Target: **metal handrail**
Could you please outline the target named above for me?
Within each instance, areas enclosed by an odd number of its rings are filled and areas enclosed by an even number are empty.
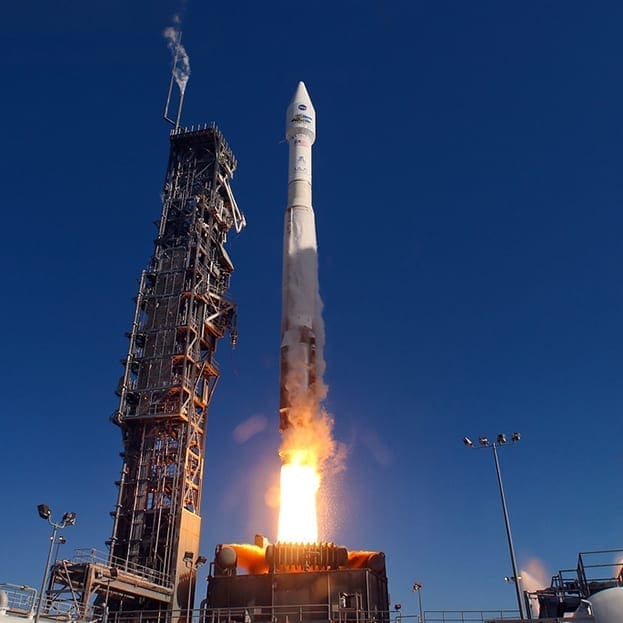
[[[148,567],[127,561],[124,559],[113,556],[112,559],[107,553],[99,551],[93,548],[80,548],[75,550],[74,557],[72,562],[81,563],[90,562],[115,567],[143,578],[155,584],[169,588],[173,585],[168,575]]]
[[[510,610],[500,609],[498,610],[427,610],[423,618],[426,623],[469,623],[474,622],[483,623],[493,620],[498,620],[519,621],[520,619],[518,610]]]
[[[8,583],[0,583],[0,591],[4,591],[8,599],[7,609],[10,611],[27,613],[31,616],[33,615],[36,607],[38,590],[26,585],[19,585]]]

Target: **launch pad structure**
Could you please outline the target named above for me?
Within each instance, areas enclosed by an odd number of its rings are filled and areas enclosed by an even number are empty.
[[[332,543],[278,543],[251,550],[239,545],[218,545],[208,581],[207,599],[202,603],[201,619],[206,623],[323,623],[339,621],[351,621],[372,623],[390,623],[389,596],[384,554],[380,552],[353,552]],[[240,560],[249,573],[239,574]]]
[[[127,354],[122,363],[125,369],[118,386],[119,405],[111,420],[121,428],[123,444],[121,477],[117,482],[118,498],[112,514],[113,528],[107,556],[88,551],[73,561],[60,561],[53,566],[47,591],[44,612],[53,615],[59,601],[69,596],[83,616],[94,603],[109,612],[189,610],[194,602],[196,567],[206,559],[199,558],[200,512],[208,406],[220,374],[214,357],[219,339],[228,331],[234,344],[236,340],[236,307],[226,296],[234,266],[224,246],[230,229],[240,232],[246,222],[235,201],[230,184],[237,163],[221,132],[214,124],[196,129],[175,128],[170,134],[170,153],[163,194],[163,204],[153,256],[141,276]]]
[[[209,406],[220,374],[214,357],[219,339],[227,332],[236,343],[236,307],[226,296],[234,266],[224,246],[229,230],[241,231],[246,223],[229,186],[237,161],[216,125],[187,129],[176,124],[170,136],[170,153],[164,187],[162,212],[152,259],[141,275],[123,374],[117,388],[119,404],[111,419],[121,430],[123,442],[122,463],[108,554],[82,549],[73,560],[56,561],[52,567],[41,614],[60,620],[101,620],[105,623],[190,623],[193,618],[197,567],[208,560],[199,555],[206,426]],[[351,552],[332,543],[269,543],[263,541],[254,551],[255,560],[240,560],[238,546],[218,546],[210,570],[207,595],[199,612],[200,623],[330,623],[337,621],[389,623],[390,615],[385,558],[383,552]],[[296,364],[314,365],[319,301],[314,218],[311,206],[311,147],[315,134],[315,111],[302,82],[287,112],[287,135],[290,141],[290,167],[284,267],[298,279],[303,278],[303,295],[284,298],[285,318],[282,340],[282,385],[291,389],[281,393],[281,429],[295,426],[291,410],[301,402],[293,395],[291,373]],[[302,398],[322,399],[313,370],[307,377]]]

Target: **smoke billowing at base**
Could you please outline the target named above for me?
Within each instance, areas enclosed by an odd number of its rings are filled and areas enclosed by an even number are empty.
[[[281,418],[282,442],[280,452],[285,458],[291,450],[309,449],[308,460],[318,467],[334,454],[334,442],[332,436],[333,421],[323,408],[322,402],[326,397],[328,388],[323,381],[325,363],[323,358],[324,338],[324,323],[321,315],[322,303],[318,290],[317,267],[317,255],[315,249],[307,249],[288,256],[288,262],[284,262],[284,300],[295,302],[284,309],[281,360],[282,387]],[[314,310],[309,327],[296,324],[302,315],[296,307],[300,305]],[[291,230],[287,237],[290,242],[298,237],[286,216],[286,230]],[[315,292],[307,293],[302,285],[313,285]]]

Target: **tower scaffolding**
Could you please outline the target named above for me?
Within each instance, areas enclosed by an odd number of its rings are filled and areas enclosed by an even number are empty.
[[[119,405],[111,420],[121,428],[124,450],[117,502],[112,514],[113,528],[106,560],[99,557],[54,565],[48,589],[48,603],[52,611],[54,599],[68,592],[85,610],[94,602],[111,611],[128,610],[172,611],[192,609],[201,524],[200,510],[208,407],[220,374],[214,356],[219,339],[228,331],[233,345],[236,341],[236,307],[226,296],[234,266],[225,248],[226,237],[231,227],[238,233],[246,224],[229,185],[237,164],[234,155],[215,124],[197,129],[176,128],[170,134],[170,153],[163,193],[163,205],[153,256],[141,276],[127,354],[117,390]]]

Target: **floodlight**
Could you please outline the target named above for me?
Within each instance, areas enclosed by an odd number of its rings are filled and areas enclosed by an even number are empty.
[[[464,437],[463,440],[464,445],[467,447],[471,447],[473,446],[473,442],[468,437]]]
[[[44,504],[39,504],[37,507],[39,515],[42,519],[47,520],[49,519],[51,515],[51,511],[50,507]]]
[[[514,575],[505,577],[504,581],[514,583],[519,613],[522,621],[526,620],[525,613],[525,606],[520,585],[521,577],[518,572],[516,559],[511,535],[510,522],[503,486],[502,479],[498,457],[498,448],[508,444],[507,436],[504,433],[497,434],[493,443],[490,443],[488,437],[482,436],[477,438],[481,448],[489,448],[492,450],[500,495],[500,499],[502,507],[511,563]],[[511,436],[511,443],[518,441],[522,436],[517,432],[513,432]],[[463,442],[467,445],[468,438]]]
[[[193,552],[187,551],[184,553],[183,560],[186,563],[192,562],[192,561],[194,557]]]
[[[195,563],[195,567],[198,568],[202,566],[207,562],[207,558],[205,556],[199,555],[196,560]]]
[[[59,547],[67,541],[62,537],[57,537],[58,531],[68,526],[74,526],[76,519],[76,513],[72,512],[65,512],[60,523],[52,521],[52,512],[49,506],[45,504],[39,504],[37,508],[39,516],[50,524],[53,529],[49,540],[50,542],[47,561],[45,567],[36,607],[34,614],[34,623],[39,623],[50,568],[51,564],[54,547],[56,544],[56,557],[58,558]]]
[[[74,512],[67,512],[63,515],[62,520],[62,525],[65,526],[72,526],[75,524],[76,520],[76,513]]]

